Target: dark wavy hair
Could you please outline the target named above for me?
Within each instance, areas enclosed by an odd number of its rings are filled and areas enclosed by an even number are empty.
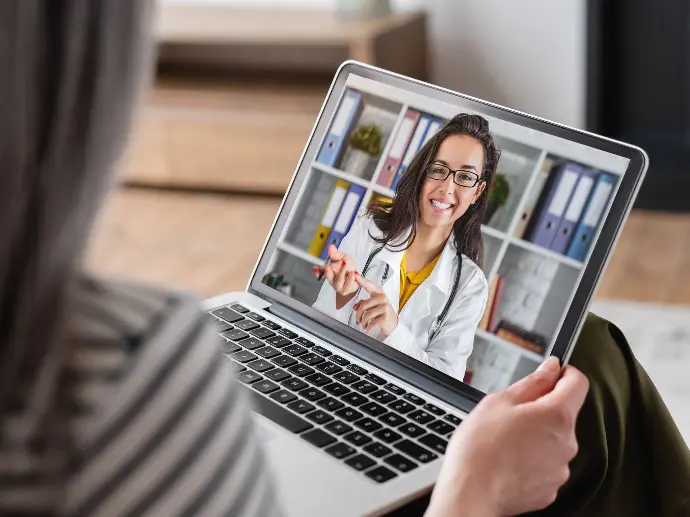
[[[374,201],[368,208],[367,212],[383,235],[379,238],[371,236],[373,240],[384,246],[395,243],[401,237],[407,240],[407,244],[403,249],[408,249],[416,237],[418,224],[420,217],[419,197],[425,177],[425,170],[434,159],[442,142],[451,135],[465,135],[473,138],[482,145],[484,152],[484,161],[481,179],[486,185],[481,195],[454,224],[453,232],[459,260],[465,255],[481,267],[483,260],[483,240],[481,232],[481,225],[485,215],[489,195],[500,156],[500,151],[496,146],[487,120],[479,115],[462,113],[455,116],[426,143],[413,159],[398,184],[393,202]],[[403,235],[408,228],[412,228],[409,235]]]

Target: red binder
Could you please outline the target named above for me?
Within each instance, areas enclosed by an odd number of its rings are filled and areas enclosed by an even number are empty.
[[[377,183],[383,187],[390,188],[413,133],[418,121],[420,117],[420,112],[410,109],[408,109],[399,127],[389,151],[389,153],[380,172]]]

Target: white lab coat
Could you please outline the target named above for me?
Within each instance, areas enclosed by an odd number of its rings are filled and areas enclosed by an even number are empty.
[[[474,335],[485,309],[488,296],[487,280],[480,267],[464,255],[459,289],[440,329],[430,342],[431,330],[436,318],[442,311],[451,293],[455,278],[458,260],[454,238],[451,236],[430,276],[417,288],[398,315],[398,325],[383,342],[404,353],[460,380],[464,378],[467,360],[473,349]],[[400,265],[402,257],[402,249],[388,246],[378,253],[372,261],[365,277],[382,287],[394,310],[398,313],[400,290]],[[373,240],[369,234],[379,237],[381,233],[369,216],[363,214],[355,220],[349,232],[342,240],[339,250],[355,258],[357,271],[362,272],[370,253],[381,245]],[[356,323],[353,305],[361,299],[368,299],[370,295],[363,289],[347,304],[338,311],[335,306],[335,291],[325,279],[313,307],[326,314],[363,332],[362,328]],[[389,268],[387,279],[382,281],[387,263]],[[378,337],[376,329],[371,337]]]

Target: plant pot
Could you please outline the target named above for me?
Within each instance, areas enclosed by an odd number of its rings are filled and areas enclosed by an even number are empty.
[[[372,155],[358,149],[349,148],[342,162],[342,170],[359,177],[364,177],[372,161]]]

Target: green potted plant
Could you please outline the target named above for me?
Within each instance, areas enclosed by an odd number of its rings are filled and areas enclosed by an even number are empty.
[[[498,209],[506,203],[510,193],[510,187],[505,175],[499,173],[495,175],[489,194],[489,197],[484,220],[484,223],[488,223]]]
[[[359,125],[350,136],[349,141],[350,147],[346,158],[343,164],[343,169],[348,172],[357,176],[363,177],[366,170],[373,159],[379,156],[382,151],[383,145],[383,136],[381,130],[374,124]]]

